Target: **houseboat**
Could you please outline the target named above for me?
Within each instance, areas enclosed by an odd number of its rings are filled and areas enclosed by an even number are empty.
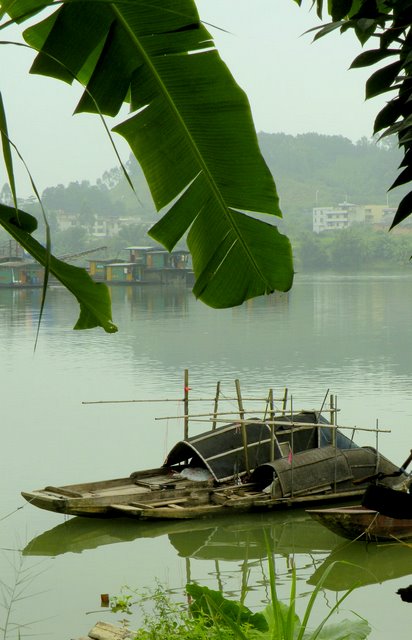
[[[237,399],[239,406],[238,417],[229,421],[227,412],[217,411],[218,390],[212,413],[190,415],[188,411],[188,384],[185,385],[183,438],[172,447],[163,463],[157,468],[133,472],[122,478],[60,486],[48,485],[44,489],[22,492],[23,497],[34,506],[62,514],[95,517],[123,516],[148,520],[199,518],[212,515],[307,506],[316,503],[348,499],[353,500],[364,493],[371,475],[379,473],[388,487],[405,474],[373,447],[358,446],[353,439],[354,432],[362,429],[337,426],[337,410],[332,395],[327,409],[297,409],[287,406],[287,390],[276,402],[270,389],[260,416],[249,416],[240,393],[240,382],[236,381]],[[209,421],[209,428],[200,433],[189,435],[189,420]]]

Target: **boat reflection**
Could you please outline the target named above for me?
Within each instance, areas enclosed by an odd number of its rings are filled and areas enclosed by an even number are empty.
[[[202,520],[186,520],[153,522],[137,521],[129,519],[91,519],[74,517],[33,538],[23,550],[23,555],[34,556],[55,556],[67,553],[79,553],[106,545],[137,540],[143,538],[155,538],[167,535],[170,542],[180,557],[234,561],[249,558],[264,558],[267,554],[267,540],[273,552],[284,555],[290,555],[296,553],[312,553],[329,551],[339,544],[340,538],[314,521],[303,511],[249,514]]]
[[[309,585],[317,585],[328,567],[336,562],[332,569],[323,580],[322,588],[333,591],[343,591],[353,587],[361,587],[412,574],[412,548],[402,543],[379,544],[359,542],[348,542],[317,523],[303,511],[247,514],[236,518],[230,517],[191,521],[136,522],[129,519],[99,520],[74,517],[32,539],[22,551],[24,556],[56,556],[68,553],[81,553],[106,545],[135,541],[146,538],[166,537],[178,556],[190,560],[239,562],[244,568],[254,560],[264,559],[267,555],[268,546],[278,557],[296,561],[301,558],[297,564],[305,566],[305,579]]]
[[[412,574],[412,546],[401,542],[391,542],[378,544],[358,541],[346,541],[340,545],[336,547],[316,570],[307,582],[312,585],[317,585],[324,575],[326,571],[334,562],[338,562],[323,579],[323,588],[334,591],[342,591],[352,588],[381,583],[390,580]]]

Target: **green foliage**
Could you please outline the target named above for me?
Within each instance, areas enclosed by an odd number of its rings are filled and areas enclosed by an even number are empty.
[[[123,613],[130,614],[133,603],[131,594],[125,594],[123,593],[119,595],[113,596],[110,600],[110,608],[113,613],[121,612]]]
[[[315,206],[332,206],[345,200],[358,204],[385,203],[387,198],[386,193],[402,156],[396,145],[395,139],[385,138],[385,144],[363,138],[355,144],[343,136],[333,136],[310,133],[294,136],[282,133],[260,133],[258,137],[262,153],[272,173],[276,178],[280,186],[282,208],[285,213],[285,224],[288,229],[297,213],[311,210]],[[397,203],[406,192],[406,188],[401,188],[398,193],[391,195],[391,203]]]
[[[342,33],[352,29],[363,46],[372,36],[379,46],[371,51],[363,52],[352,63],[352,68],[366,67],[380,63],[385,63],[370,76],[366,83],[366,99],[390,92],[392,96],[375,119],[374,134],[380,133],[381,137],[396,135],[403,154],[401,166],[405,168],[402,178],[394,181],[391,188],[410,182],[412,174],[412,85],[411,81],[412,71],[412,41],[410,36],[411,20],[411,4],[409,0],[330,0],[327,5],[327,11],[332,18],[332,22],[317,29],[315,39],[328,34],[332,30],[339,28]],[[412,192],[408,192],[400,202],[391,227],[396,226],[412,213]],[[323,0],[315,0],[318,16],[321,17],[325,11]]]
[[[394,269],[408,265],[411,254],[411,233],[394,235],[384,231],[374,231],[367,225],[357,225],[349,228],[335,231],[329,231],[316,234],[309,232],[297,234],[294,241],[297,267],[298,271],[317,271],[330,269],[339,270]]]
[[[77,77],[86,88],[76,110],[115,116],[125,101],[129,103],[133,115],[115,128],[128,142],[144,171],[157,209],[170,207],[160,222],[151,229],[150,235],[170,250],[186,232],[196,276],[195,295],[214,307],[234,306],[253,296],[291,288],[293,273],[290,243],[274,226],[244,212],[248,211],[281,217],[277,194],[272,177],[259,151],[247,98],[234,81],[215,49],[210,35],[200,21],[193,0],[157,0],[151,3],[138,1],[113,3],[65,2],[49,17],[25,31],[26,41],[39,51],[31,71],[70,82]],[[3,6],[15,20],[39,7],[39,0],[21,0],[17,3],[5,2]]]
[[[111,608],[113,612],[130,613],[131,605],[138,605],[142,615],[143,622],[140,629],[129,634],[135,640],[232,640],[236,637],[230,629],[223,629],[219,626],[210,624],[210,617],[203,616],[200,612],[196,618],[189,614],[185,606],[172,601],[168,592],[158,583],[154,590],[141,593],[125,588],[120,595],[110,600],[116,606]],[[146,610],[149,603],[152,607],[150,611]],[[126,591],[131,592],[126,595]],[[119,603],[123,605],[118,607]]]
[[[104,216],[115,215],[120,215],[123,213],[118,209],[114,210],[110,196],[108,187],[103,183],[92,185],[87,181],[83,180],[81,183],[77,182],[72,182],[66,187],[60,184],[55,187],[50,187],[44,190],[42,194],[42,200],[44,207],[48,210],[60,210],[70,214],[78,214],[80,217],[79,222],[85,224],[82,219],[88,210],[95,215],[99,214]]]
[[[239,603],[228,600],[218,591],[212,590],[207,587],[203,587],[193,583],[186,585],[186,591],[193,600],[191,605],[190,610],[195,619],[204,616],[214,623],[218,623],[227,622],[228,619],[240,626],[247,625],[260,631],[267,631],[269,627],[263,614],[258,613],[254,614],[251,610]]]
[[[24,212],[4,205],[0,204],[0,222],[9,234],[18,241],[20,245],[40,263],[48,266],[50,271],[78,300],[80,307],[80,314],[74,329],[84,329],[100,326],[110,333],[117,331],[116,326],[112,323],[110,297],[107,287],[103,284],[94,282],[84,269],[72,266],[57,259],[46,250],[38,241],[33,238],[32,233],[37,228],[37,221],[31,216]]]
[[[263,612],[253,613],[242,603],[232,601],[224,597],[221,592],[191,583],[186,586],[187,593],[190,598],[189,610],[172,602],[165,589],[159,583],[153,593],[139,594],[135,590],[125,597],[125,593],[112,601],[122,602],[123,606],[114,610],[130,612],[131,593],[138,597],[133,604],[139,604],[143,614],[143,625],[136,633],[133,640],[167,640],[171,638],[179,640],[284,640],[366,640],[371,630],[366,620],[358,616],[353,620],[344,620],[337,624],[326,624],[355,587],[347,592],[335,602],[328,614],[312,632],[307,626],[317,598],[327,577],[337,563],[332,563],[327,569],[312,593],[301,620],[296,612],[296,570],[292,568],[290,598],[288,604],[281,602],[277,595],[275,565],[270,552],[268,558],[271,600]],[[147,614],[144,605],[149,599],[153,605],[152,614]]]

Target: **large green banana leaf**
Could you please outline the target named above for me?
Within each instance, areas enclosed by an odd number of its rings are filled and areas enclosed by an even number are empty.
[[[247,98],[234,80],[215,48],[210,34],[200,22],[193,0],[123,0],[119,2],[77,0],[63,2],[56,11],[41,22],[27,29],[24,35],[27,42],[39,51],[31,72],[52,76],[70,83],[77,77],[86,88],[76,110],[115,116],[126,101],[130,106],[131,116],[113,129],[126,139],[144,171],[158,211],[169,208],[149,234],[170,250],[186,232],[196,277],[194,294],[213,307],[226,307],[236,305],[251,297],[291,287],[293,277],[292,256],[289,240],[257,213],[281,217],[275,184],[259,150]],[[1,8],[17,21],[40,10],[39,0],[4,0]]]

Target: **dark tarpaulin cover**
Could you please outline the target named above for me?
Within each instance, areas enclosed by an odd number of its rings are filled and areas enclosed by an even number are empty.
[[[181,464],[188,459],[190,466],[206,467],[217,481],[223,481],[246,472],[244,449],[242,433],[242,428],[239,423],[232,423],[198,435],[179,442],[172,448],[165,461],[164,466],[171,466]],[[270,427],[264,423],[256,420],[256,422],[245,424],[247,440],[249,471],[270,460]],[[281,455],[278,450],[275,455]]]

